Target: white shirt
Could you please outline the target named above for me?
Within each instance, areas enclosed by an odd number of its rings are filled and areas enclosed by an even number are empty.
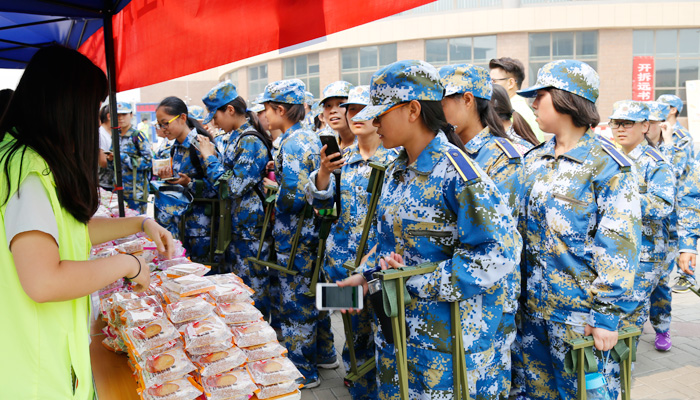
[[[31,231],[40,231],[51,235],[58,245],[58,229],[56,220],[52,206],[47,193],[43,186],[39,177],[35,174],[30,174],[22,183],[19,188],[9,200],[7,206],[4,217],[4,225],[8,247],[15,236],[21,233]]]
[[[105,151],[109,151],[111,150],[112,140],[112,136],[110,132],[106,130],[103,126],[100,125],[99,130],[99,146],[101,150]]]

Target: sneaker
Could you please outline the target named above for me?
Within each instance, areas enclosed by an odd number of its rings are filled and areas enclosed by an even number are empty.
[[[338,359],[337,355],[331,359],[323,360],[317,363],[317,367],[323,369],[335,369],[339,367],[340,365],[339,359]]]
[[[655,344],[655,348],[659,351],[668,351],[672,348],[672,343],[669,332],[665,332],[663,333],[656,333]]]
[[[303,388],[301,389],[311,389],[317,387],[321,384],[321,380],[320,376],[316,376],[314,379],[310,380],[303,378],[299,378],[295,381],[299,384],[303,384]]]
[[[679,275],[676,280],[675,284],[671,288],[674,293],[684,293],[689,291],[692,284],[687,277],[683,275]]]

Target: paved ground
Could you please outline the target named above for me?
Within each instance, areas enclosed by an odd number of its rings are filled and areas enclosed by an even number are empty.
[[[671,328],[673,344],[673,350],[664,353],[656,351],[653,346],[654,338],[654,331],[648,323],[641,338],[633,378],[632,399],[675,400],[700,400],[700,298],[691,292],[673,295],[673,320]],[[321,370],[322,383],[319,387],[302,391],[302,400],[315,400],[352,399],[343,384],[344,371],[342,366],[335,370]],[[339,314],[333,314],[332,323],[337,348],[340,355],[344,339],[342,321]]]

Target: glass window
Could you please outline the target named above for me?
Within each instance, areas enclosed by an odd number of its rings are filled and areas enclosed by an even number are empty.
[[[465,63],[471,63],[477,65],[483,65],[488,63],[491,59],[496,57],[496,50],[497,40],[495,35],[490,36],[470,37],[460,37],[456,38],[425,40],[426,51],[425,56],[426,61],[438,67],[450,64]]]
[[[658,98],[661,94],[674,94],[685,100],[686,91],[685,86],[687,80],[700,80],[700,29],[690,29],[638,30],[634,31],[633,56],[653,56],[655,64],[654,96]],[[679,115],[683,117],[687,116],[687,106]]]
[[[598,36],[598,31],[581,31],[575,32],[535,33],[529,35],[529,41],[530,55],[528,73],[530,85],[533,85],[536,81],[537,73],[542,66],[551,61],[563,59],[573,59],[580,60],[585,62],[595,69],[597,68]]]
[[[289,79],[296,78],[301,80],[305,83],[307,90],[317,97],[320,95],[319,86],[319,73],[318,56],[317,52],[312,54],[304,55],[284,59],[283,66],[283,75],[285,79]]]
[[[370,85],[372,74],[381,68],[396,61],[397,59],[396,43],[379,45],[342,49],[341,54],[341,79],[349,82],[355,85]]]
[[[250,67],[248,67],[248,91],[249,99],[254,99],[258,94],[263,92],[265,87],[268,83],[268,79],[267,64],[261,64],[261,65]]]

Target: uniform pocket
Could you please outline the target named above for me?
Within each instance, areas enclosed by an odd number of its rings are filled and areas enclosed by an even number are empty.
[[[407,255],[415,260],[426,261],[433,261],[438,262],[452,257],[457,236],[456,227],[443,222],[426,222],[404,219],[402,221],[402,231],[406,248],[404,255]]]

